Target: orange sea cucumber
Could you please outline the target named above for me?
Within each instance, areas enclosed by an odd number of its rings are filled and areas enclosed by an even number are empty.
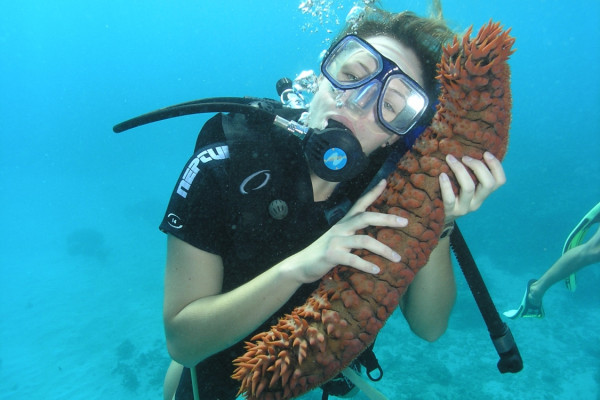
[[[414,147],[399,162],[395,171],[388,177],[385,191],[371,208],[378,211],[400,215],[410,219],[406,229],[368,228],[364,232],[389,245],[402,255],[401,263],[393,263],[366,251],[355,252],[380,266],[382,272],[377,275],[366,274],[350,268],[338,266],[322,279],[319,287],[304,304],[285,316],[269,331],[258,334],[247,343],[247,353],[234,360],[236,368],[233,377],[241,381],[240,391],[249,399],[275,400],[296,397],[334,377],[372,343],[387,319],[397,307],[401,297],[419,269],[424,266],[436,245],[443,226],[444,213],[438,181],[440,172],[447,172],[456,190],[454,177],[445,162],[445,156],[450,153],[459,158],[465,155],[480,159],[486,149],[502,160],[507,148],[511,103],[509,58],[514,40],[499,24],[490,22],[471,40],[471,29],[460,39],[445,47],[439,69],[441,88],[440,102],[431,125],[417,141]]]

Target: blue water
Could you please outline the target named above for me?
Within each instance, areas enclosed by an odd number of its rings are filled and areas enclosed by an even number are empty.
[[[318,67],[318,56],[337,25],[351,6],[350,1],[336,3],[323,21],[298,11],[299,1],[283,0],[210,2],[205,0],[81,1],[50,2],[23,0],[3,3],[0,18],[0,164],[2,239],[0,243],[0,399],[159,399],[167,361],[161,317],[164,237],[157,228],[175,181],[193,145],[197,129],[207,117],[194,116],[158,123],[115,136],[110,129],[117,122],[160,107],[209,96],[275,96],[274,83],[280,78]],[[578,220],[600,199],[600,3],[545,0],[488,2],[445,0],[445,16],[458,31],[472,24],[477,28],[492,18],[513,29],[517,51],[511,59],[514,103],[510,150],[504,163],[509,182],[475,214],[462,219],[461,225],[499,310],[517,307],[527,279],[541,275],[560,253],[564,239]],[[379,336],[377,353],[386,375],[375,387],[392,399],[598,399],[600,382],[600,270],[597,265],[581,271],[575,294],[558,285],[546,293],[546,319],[509,322],[525,363],[522,373],[503,375],[496,370],[497,356],[463,277],[457,269],[459,295],[449,330],[437,343],[429,344],[414,337],[399,314],[395,314]],[[425,14],[426,1],[393,2],[392,10],[411,9]],[[319,400],[321,394],[311,393],[303,398]]]

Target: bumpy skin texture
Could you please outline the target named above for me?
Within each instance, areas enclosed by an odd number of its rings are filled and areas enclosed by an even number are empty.
[[[510,75],[507,59],[512,53],[513,38],[497,24],[491,22],[480,30],[476,38],[470,39],[471,30],[445,48],[439,68],[439,77],[442,87],[439,106],[432,123],[409,152],[399,162],[396,170],[387,178],[387,188],[371,208],[380,212],[400,215],[409,219],[408,228],[397,229],[369,227],[365,232],[393,248],[402,256],[402,262],[394,263],[366,251],[355,252],[380,266],[382,272],[377,275],[366,274],[351,268],[338,266],[322,279],[319,287],[304,304],[285,316],[269,331],[258,334],[246,345],[247,353],[233,361],[236,368],[233,377],[241,381],[240,393],[248,399],[287,399],[298,396],[334,377],[372,343],[387,319],[397,307],[400,299],[418,271],[426,264],[430,254],[437,244],[444,222],[444,213],[438,179],[440,172],[448,173],[456,191],[456,182],[445,161],[445,156],[450,153],[459,158],[466,155],[480,160],[484,151],[488,150],[502,160],[507,148],[511,104]]]

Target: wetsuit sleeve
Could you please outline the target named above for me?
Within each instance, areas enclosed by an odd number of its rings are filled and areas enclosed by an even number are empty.
[[[227,222],[226,205],[224,191],[225,173],[229,157],[228,146],[223,142],[210,145],[200,149],[192,156],[184,168],[175,186],[162,222],[159,227],[161,231],[171,234],[191,245],[214,254],[222,255],[227,242],[226,227]]]

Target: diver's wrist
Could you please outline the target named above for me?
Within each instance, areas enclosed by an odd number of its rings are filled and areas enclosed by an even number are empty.
[[[440,236],[440,239],[449,238],[450,235],[454,229],[455,225],[455,223],[454,221],[450,221],[445,224],[442,230],[442,232]]]

